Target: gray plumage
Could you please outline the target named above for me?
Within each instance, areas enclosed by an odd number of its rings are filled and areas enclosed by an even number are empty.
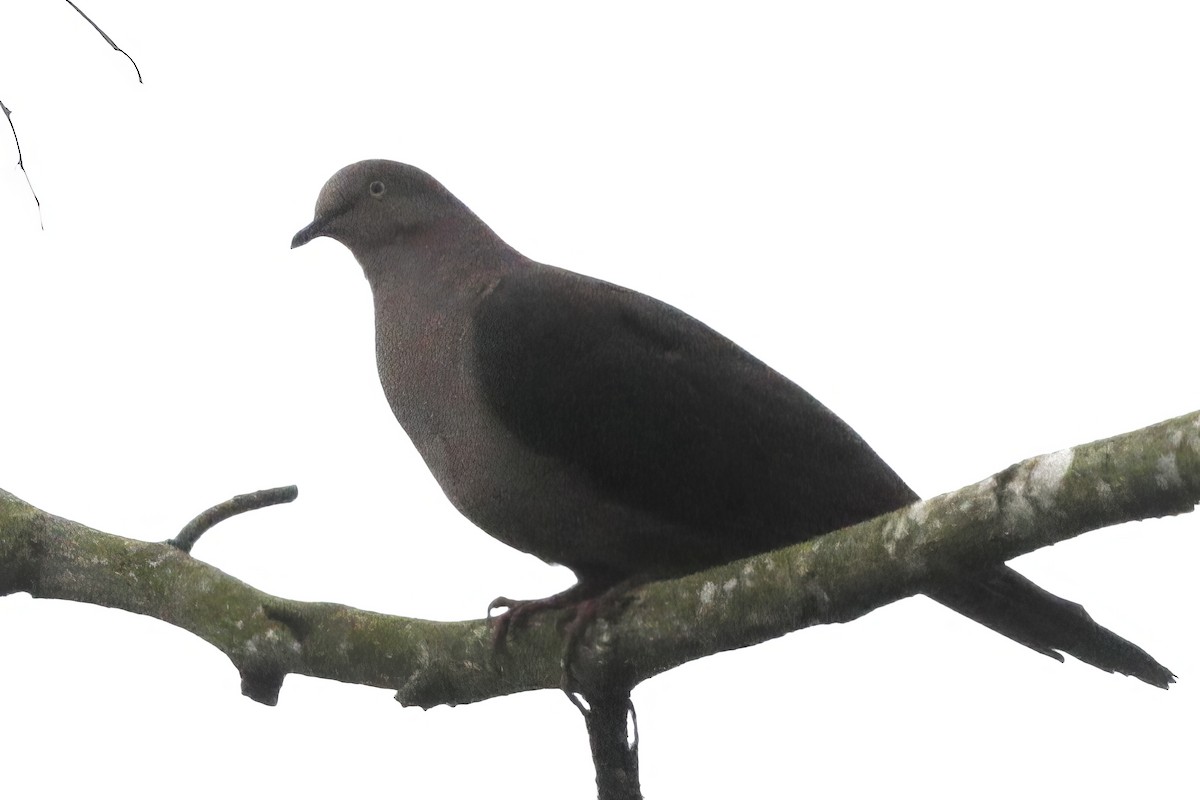
[[[294,237],[293,248],[323,235],[347,245],[361,265],[374,296],[377,359],[381,383],[393,411],[454,506],[488,534],[518,549],[572,569],[581,583],[578,595],[593,596],[622,581],[667,578],[797,542],[906,506],[918,498],[851,428],[804,390],[708,327],[675,308],[633,291],[527,259],[509,246],[431,176],[409,165],[373,159],[342,168],[321,189],[313,222]],[[1067,652],[1104,670],[1122,672],[1164,688],[1174,677],[1144,651],[1093,622],[1080,606],[1049,594],[1005,566],[940,581],[925,592],[933,598],[1045,655]]]

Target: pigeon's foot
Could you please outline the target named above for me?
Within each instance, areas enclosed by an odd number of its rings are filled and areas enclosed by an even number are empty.
[[[529,600],[515,600],[502,596],[495,599],[488,605],[488,616],[491,621],[493,646],[495,652],[501,652],[505,649],[509,635],[525,623],[531,616],[540,612],[570,609],[572,613],[563,621],[570,624],[578,615],[580,606],[603,595],[614,584],[610,581],[606,582],[586,580],[579,580],[575,585],[561,592],[545,598]],[[499,614],[492,617],[492,612],[501,608],[507,609]]]
[[[645,581],[641,579],[628,578],[617,581],[581,581],[567,590],[543,599],[518,601],[503,597],[496,598],[489,606],[488,613],[493,625],[493,652],[500,653],[505,650],[509,635],[526,622],[531,615],[545,611],[567,611],[559,621],[565,636],[562,658],[562,677],[560,686],[569,699],[584,713],[589,713],[579,699],[579,691],[573,676],[572,669],[585,634],[598,618],[615,616],[624,608],[629,591]],[[505,608],[505,612],[492,617],[491,612],[498,608]]]

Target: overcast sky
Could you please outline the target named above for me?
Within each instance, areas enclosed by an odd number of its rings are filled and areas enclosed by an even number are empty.
[[[922,496],[953,490],[1030,456],[1130,430],[1200,408],[1197,333],[1200,192],[1200,13],[1193,3],[891,3],[737,4],[737,12],[613,3],[588,14],[561,4],[270,3],[89,0],[81,5],[139,63],[146,82],[63,2],[5,0],[0,11],[0,97],[11,109],[45,221],[43,231],[5,130],[0,153],[0,486],[46,510],[122,536],[162,541],[203,508],[240,492],[296,482],[299,501],[226,522],[205,536],[194,555],[272,594],[434,619],[478,618],[493,596],[538,597],[566,587],[571,575],[493,541],[452,509],[390,413],[376,379],[369,290],[349,252],[329,239],[289,252],[326,178],[345,163],[380,156],[427,169],[527,256],[655,294],[707,322],[807,388],[859,430]],[[685,665],[636,689],[646,797],[1181,797],[1195,791],[1200,699],[1200,638],[1196,626],[1200,516],[1098,531],[1014,562],[1016,567],[1146,649],[1180,676],[1170,692],[1035,654],[920,597],[831,626]],[[290,676],[274,709],[244,699],[229,660],[190,633],[124,612],[15,595],[0,600],[0,762],[7,796],[465,796],[584,799],[595,794],[583,720],[559,692],[536,692],[453,709],[402,709],[387,691]]]

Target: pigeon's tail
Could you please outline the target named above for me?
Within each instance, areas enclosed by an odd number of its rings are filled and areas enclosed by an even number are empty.
[[[926,591],[928,596],[970,618],[1038,652],[1062,661],[1061,651],[1108,672],[1123,673],[1164,689],[1174,682],[1175,676],[1142,649],[1095,622],[1082,606],[1051,594],[1008,567],[1003,566],[957,579],[938,581],[937,587]]]

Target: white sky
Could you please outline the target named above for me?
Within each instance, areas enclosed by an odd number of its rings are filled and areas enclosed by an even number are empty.
[[[452,510],[389,412],[375,377],[369,290],[350,254],[328,239],[291,253],[290,236],[309,221],[319,187],[341,165],[370,156],[407,161],[429,170],[526,255],[654,294],[700,317],[806,387],[851,422],[923,496],[957,488],[1029,456],[1136,428],[1200,407],[1196,338],[1200,194],[1200,12],[1193,3],[905,3],[739,4],[737,13],[611,3],[590,14],[559,4],[262,3],[87,0],[83,7],[140,64],[146,83],[62,2],[6,0],[0,10],[0,97],[11,108],[45,217],[42,231],[5,130],[0,137],[0,486],[49,511],[121,535],[162,541],[204,507],[246,490],[297,482],[300,500],[219,525],[194,555],[271,593],[427,618],[477,618],[494,595],[539,596],[567,586],[569,574],[493,542]],[[1102,531],[1019,560],[1018,568],[1148,650],[1180,676],[1170,692],[1034,654],[923,599],[680,668],[637,689],[646,797],[1051,797],[1186,796],[1195,791],[1200,699],[1200,640],[1195,627],[1199,516]],[[547,691],[428,712],[400,708],[386,691],[289,676],[273,710],[240,697],[236,672],[219,652],[184,631],[130,613],[18,596],[0,599],[0,762],[7,796],[414,796],[585,798],[595,795],[583,723],[562,695]]]

